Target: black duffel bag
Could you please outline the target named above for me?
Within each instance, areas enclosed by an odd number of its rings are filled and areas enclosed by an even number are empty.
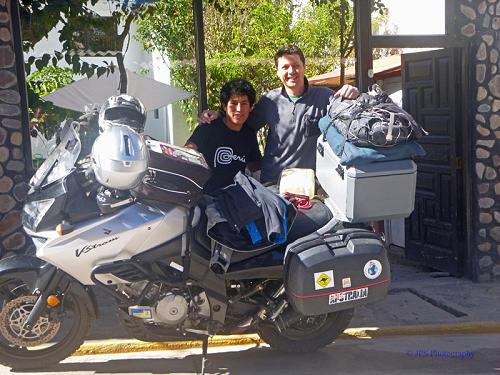
[[[359,147],[385,147],[392,146],[396,144],[418,139],[427,133],[413,118],[410,114],[394,103],[378,86],[375,85],[370,92],[361,94],[357,99],[351,100],[340,98],[336,98],[329,107],[328,112],[332,120],[332,124],[343,135],[346,140]]]
[[[210,177],[211,171],[206,162],[202,154],[194,150],[175,146],[150,139],[146,141],[149,153],[148,170],[141,183],[132,190],[132,194],[140,199],[145,199],[177,204],[183,206],[190,207],[197,204],[203,193],[203,187]]]

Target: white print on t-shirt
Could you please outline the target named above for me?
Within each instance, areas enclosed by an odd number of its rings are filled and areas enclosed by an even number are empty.
[[[232,148],[228,147],[218,147],[215,153],[214,162],[214,168],[217,167],[217,164],[221,165],[225,165],[229,164],[234,160],[240,161],[241,162],[246,163],[246,159],[245,156],[239,156],[234,154]]]

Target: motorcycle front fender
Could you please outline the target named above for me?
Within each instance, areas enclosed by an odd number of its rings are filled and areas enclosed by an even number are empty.
[[[16,279],[21,280],[26,283],[29,288],[32,292],[38,289],[43,289],[54,275],[57,270],[54,266],[36,257],[25,255],[18,255],[5,258],[0,260],[0,285],[10,280]],[[68,290],[78,298],[83,301],[88,308],[89,313],[95,318],[97,317],[97,305],[96,298],[91,288],[82,286],[79,282],[67,275],[64,276],[70,278],[69,286]]]
[[[74,279],[70,284],[68,291],[70,292],[83,302],[87,308],[93,319],[97,319],[99,317],[96,297],[92,289],[88,286],[84,286]]]
[[[9,257],[0,260],[0,284],[11,279],[21,279],[29,286],[31,290],[35,289],[39,281],[43,279],[43,275],[54,269],[54,267],[38,258],[26,255],[17,255]]]

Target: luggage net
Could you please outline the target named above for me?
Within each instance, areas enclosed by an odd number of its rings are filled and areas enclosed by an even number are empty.
[[[412,116],[393,102],[377,85],[373,85],[370,92],[361,94],[356,100],[349,100],[338,98],[332,102],[328,111],[331,121],[329,126],[334,125],[337,130],[342,134],[346,141],[350,142],[357,146],[364,147],[389,147],[401,143],[420,138],[428,133],[417,123]],[[323,133],[326,134],[329,128]]]

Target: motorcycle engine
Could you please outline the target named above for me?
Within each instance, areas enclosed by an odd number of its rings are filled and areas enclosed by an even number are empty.
[[[137,315],[129,312],[132,316],[153,322],[170,326],[191,326],[201,319],[209,319],[211,311],[206,293],[200,289],[187,291],[188,290],[173,289],[161,292],[162,286],[159,284],[154,286],[150,290],[144,297],[144,302],[149,301],[149,303],[142,306],[136,306],[139,311]],[[148,282],[142,281],[126,285],[124,284],[118,286],[118,289],[130,296],[138,296],[143,292]],[[144,311],[150,314],[146,313],[147,318],[141,316]]]
[[[189,304],[187,300],[181,295],[170,292],[163,297],[159,300],[155,308],[154,321],[160,322],[169,325],[177,325],[183,322],[187,318],[189,310]]]

